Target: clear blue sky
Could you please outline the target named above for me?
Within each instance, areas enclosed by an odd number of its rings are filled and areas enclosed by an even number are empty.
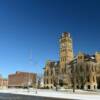
[[[59,60],[59,42],[58,40],[61,34],[60,33],[64,31],[70,32],[73,39],[73,41],[74,51],[75,55],[80,51],[91,54],[95,53],[95,51],[100,51],[100,0],[0,0],[0,75],[1,73],[3,77],[8,77],[6,76],[10,73],[14,73],[16,70],[21,71],[27,71],[36,72],[40,73],[47,59]],[[30,59],[31,51],[32,49],[32,62],[34,63],[30,63]]]

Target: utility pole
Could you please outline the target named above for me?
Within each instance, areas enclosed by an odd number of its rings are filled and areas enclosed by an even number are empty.
[[[36,90],[35,92],[37,95],[37,87],[38,83],[37,85],[38,81],[38,74],[36,74],[36,88],[35,86]],[[37,62],[36,64],[35,62],[35,66],[38,66]]]
[[[28,92],[31,92],[29,90],[32,83],[31,82],[31,78],[30,80],[31,76],[30,78],[30,71],[28,74]],[[32,64],[32,48],[30,51],[29,62],[30,67]]]

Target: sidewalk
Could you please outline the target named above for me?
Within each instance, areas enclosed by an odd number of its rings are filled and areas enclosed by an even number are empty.
[[[100,100],[100,93],[96,92],[98,93],[94,92],[91,92],[79,90],[76,90],[76,93],[73,93],[72,90],[66,91],[67,92],[63,91],[64,92],[60,91],[48,90],[41,90],[43,89],[34,90],[36,89],[28,91],[27,89],[3,89],[5,90],[0,90],[0,93],[10,93],[15,94],[30,95],[38,96],[49,97],[58,98],[62,98],[67,99],[65,98],[73,99],[88,100]]]

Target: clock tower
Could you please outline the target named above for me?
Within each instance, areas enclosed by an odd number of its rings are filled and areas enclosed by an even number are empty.
[[[68,64],[73,58],[73,52],[72,43],[72,39],[70,35],[71,34],[67,32],[63,32],[61,36],[59,41],[60,43],[60,68],[62,73],[64,73],[66,64]]]

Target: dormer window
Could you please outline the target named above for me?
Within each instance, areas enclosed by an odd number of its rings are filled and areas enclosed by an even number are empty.
[[[78,56],[78,59],[82,59],[83,57],[82,56]]]

